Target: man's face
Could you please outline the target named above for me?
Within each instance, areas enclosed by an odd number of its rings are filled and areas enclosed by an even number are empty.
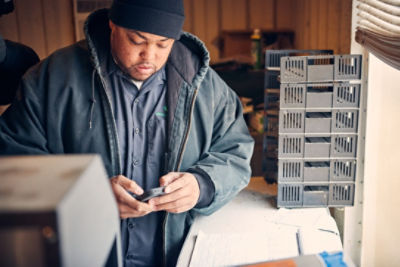
[[[172,39],[144,32],[136,31],[123,28],[116,25],[110,21],[109,23],[111,30],[111,51],[115,61],[122,70],[130,75],[134,80],[143,81],[147,79],[156,72],[166,63],[174,42],[174,40]]]

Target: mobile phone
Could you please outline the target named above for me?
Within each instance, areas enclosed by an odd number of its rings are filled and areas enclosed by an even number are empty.
[[[155,197],[161,196],[165,194],[165,190],[164,192],[165,186],[162,187],[153,188],[151,189],[146,191],[141,195],[137,196],[133,196],[138,200],[144,202],[145,202]]]

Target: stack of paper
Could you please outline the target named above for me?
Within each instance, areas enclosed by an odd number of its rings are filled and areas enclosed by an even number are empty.
[[[342,251],[342,246],[338,233],[328,230],[302,227],[300,228],[287,225],[267,224],[268,230],[264,233],[252,233],[254,232],[231,234],[208,234],[201,232],[198,233],[190,263],[190,267],[215,266],[234,266],[262,262],[279,259],[320,253],[324,251],[329,252]]]
[[[206,234],[200,231],[197,236],[195,245],[190,264],[191,267],[216,266],[228,266],[245,264],[290,257],[294,257],[299,255],[299,249],[297,239],[297,228],[288,226],[282,226],[271,224],[265,225],[274,229],[269,229],[268,233],[252,233],[230,234]]]

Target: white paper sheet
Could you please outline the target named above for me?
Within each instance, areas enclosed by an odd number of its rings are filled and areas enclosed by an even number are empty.
[[[310,208],[292,209],[280,208],[274,215],[274,217],[269,221],[279,224],[291,225],[301,227],[307,226],[307,227],[319,225],[321,218],[326,218],[327,210],[324,208]]]
[[[294,257],[299,255],[299,249],[296,236],[297,228],[288,226],[282,226],[271,224],[266,224],[266,227],[270,227],[269,233],[252,233],[230,234],[206,234],[200,231],[197,236],[190,264],[191,267],[216,266],[228,266],[245,264],[290,257]]]
[[[340,239],[338,236],[339,234],[333,231],[324,229],[300,228],[299,231],[299,240],[300,250],[303,255],[318,254],[324,251],[329,252],[333,252],[342,251],[343,249]]]

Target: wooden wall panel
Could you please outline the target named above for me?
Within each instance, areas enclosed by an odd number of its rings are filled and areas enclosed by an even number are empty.
[[[276,29],[294,29],[296,24],[295,16],[299,12],[295,9],[296,5],[297,0],[276,0],[276,8],[275,15],[276,25]]]
[[[304,29],[305,14],[304,16],[305,1],[303,0],[299,0],[294,3],[294,7],[296,11],[294,18],[295,20],[295,24],[294,28],[295,34],[295,48],[300,49],[304,49]]]
[[[0,33],[4,38],[27,45],[33,49],[39,56],[42,59],[57,49],[71,44],[75,41],[73,23],[72,0],[18,0],[14,1],[15,7],[14,12],[0,18]]]
[[[310,10],[309,29],[310,33],[309,36],[310,40],[309,43],[309,47],[312,49],[317,49],[318,47],[318,39],[319,37],[317,33],[318,33],[318,27],[320,19],[319,12],[319,8],[320,0],[310,0],[309,5]]]
[[[351,12],[352,0],[298,0],[295,5],[296,7],[296,14],[295,18],[296,22],[296,26],[294,27],[296,36],[296,48],[301,49],[330,49],[334,50],[334,53],[341,54],[350,53],[350,48]]]
[[[206,38],[206,21],[205,17],[206,13],[206,2],[204,1],[193,1],[193,13],[192,11],[193,17],[193,26],[192,28],[194,33],[202,40]]]
[[[327,30],[328,26],[328,6],[329,0],[319,0],[319,9],[318,7],[319,12],[318,31],[317,29],[318,41],[318,46],[317,44],[318,49],[327,49],[329,48],[327,40],[328,32]]]
[[[221,0],[222,30],[245,30],[248,24],[247,19],[247,4],[246,0]]]
[[[352,6],[352,0],[344,0],[341,2],[342,6],[341,11],[342,11],[339,19],[340,23],[340,39],[338,53],[342,54],[349,53],[350,53],[351,39],[351,28]]]
[[[220,14],[219,10],[220,8],[219,1],[211,0],[197,1],[191,0],[193,1],[187,1],[187,6],[190,6],[191,10],[190,14],[192,18],[189,24],[189,26],[191,22],[191,29],[188,31],[193,33],[201,39],[205,44],[210,53],[211,60],[215,60],[219,58],[218,38],[220,33]],[[189,11],[184,11],[189,15]]]
[[[18,22],[15,10],[13,13],[10,13],[6,15],[1,16],[0,21],[0,33],[3,37],[3,38],[18,42],[19,40]]]
[[[250,29],[260,28],[261,29],[271,30],[275,29],[275,9],[274,0],[249,0],[249,25]]]
[[[192,0],[184,0],[185,18],[184,26],[183,27],[184,31],[191,32],[193,32],[193,16],[194,18],[193,9],[193,5]]]
[[[72,19],[71,14],[73,14],[72,5],[71,1],[59,0],[42,0],[43,8],[45,32],[47,50],[47,54],[49,54],[60,48],[73,43],[75,41],[74,34],[73,20]]]
[[[206,7],[205,11],[206,11],[205,17],[207,18],[205,23],[206,33],[206,37],[205,42],[207,47],[210,52],[211,60],[213,61],[219,58],[219,52],[218,41],[220,30],[220,25],[219,8],[220,4],[219,1],[211,0],[206,0]]]
[[[328,48],[333,49],[335,54],[336,53],[337,53],[340,35],[339,37],[339,28],[340,30],[338,18],[340,17],[340,1],[343,1],[341,0],[330,0],[328,3],[328,13],[327,20],[328,20],[327,27],[327,40]]]
[[[352,0],[184,0],[186,18],[184,26],[184,30],[191,32],[200,37],[205,43],[211,54],[211,58],[214,62],[220,58],[219,50],[217,45],[222,30],[246,30],[251,31],[255,28],[278,30],[286,29],[295,31],[295,48],[302,49],[334,49],[336,53],[349,53],[350,49],[351,9]],[[72,0],[16,0],[16,11],[0,18],[0,32],[5,38],[26,44],[34,49],[42,58],[59,48],[73,43],[75,41],[73,23]]]
[[[28,0],[20,0],[15,2],[15,12],[16,12],[18,21],[19,41],[20,42],[29,46],[38,54],[40,58],[44,58],[47,54],[47,45],[45,40],[44,21],[44,14],[43,16],[41,1],[35,0],[36,1]]]
[[[303,30],[302,34],[304,39],[303,40],[303,49],[309,49],[310,47],[310,41],[311,35],[310,30],[310,18],[311,20],[310,11],[310,0],[305,0],[303,6],[303,15],[302,30]]]

